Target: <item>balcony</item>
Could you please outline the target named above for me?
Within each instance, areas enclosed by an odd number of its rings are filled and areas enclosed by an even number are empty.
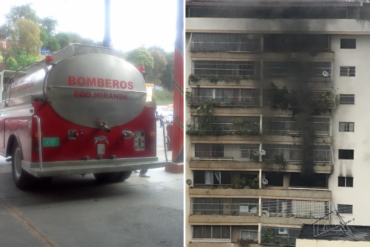
[[[235,18],[186,18],[186,32],[213,33],[260,33],[265,33],[269,34],[274,33],[295,33],[322,34],[322,33],[329,34],[349,34],[353,35],[368,34],[370,31],[370,23],[367,21],[363,21],[352,19],[255,19],[251,18],[247,19]]]
[[[311,224],[317,220],[313,219],[291,218],[268,217],[256,216],[237,216],[239,217],[231,216],[209,215],[190,215],[188,219],[189,224],[209,224],[228,225],[232,224],[243,225],[255,225],[260,223],[262,224],[281,225],[285,225],[300,226],[303,224]],[[326,219],[325,222],[330,223]]]
[[[273,164],[258,162],[252,162],[228,160],[215,159],[211,160],[212,159],[206,160],[192,158],[194,159],[189,162],[190,169],[195,170],[223,170],[246,171],[255,171],[261,169],[264,171],[277,172],[282,172],[281,166],[277,164]],[[333,165],[315,165],[314,168],[315,173],[320,173],[331,174],[333,171]],[[301,166],[297,164],[288,164],[285,168],[284,172],[292,172],[299,173],[301,170]]]
[[[325,190],[303,189],[278,189],[280,190],[264,189],[261,190],[257,189],[222,189],[204,188],[200,189],[196,188],[189,189],[189,196],[193,198],[198,197],[212,197],[210,198],[219,197],[226,197],[233,198],[231,197],[242,198],[254,198],[258,197],[267,198],[274,198],[297,199],[307,199],[328,200],[332,200],[331,191]]]
[[[190,96],[187,100],[189,107],[198,107],[204,104],[209,104],[215,107],[229,107],[252,108],[261,107],[261,98],[259,89],[222,89],[200,88],[195,88]]]

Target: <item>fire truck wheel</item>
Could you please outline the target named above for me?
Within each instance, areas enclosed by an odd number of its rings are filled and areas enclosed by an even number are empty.
[[[131,176],[132,172],[133,171],[126,171],[124,172],[119,172],[119,173],[118,177],[116,181],[119,182],[125,181],[127,179]]]
[[[109,183],[116,182],[118,178],[119,174],[118,172],[113,172],[109,173],[94,173],[94,176],[98,182],[103,183]]]
[[[24,170],[22,168],[22,152],[17,141],[16,141],[13,146],[12,153],[12,169],[13,179],[17,187],[22,190],[27,190],[32,188],[35,184],[36,179]]]

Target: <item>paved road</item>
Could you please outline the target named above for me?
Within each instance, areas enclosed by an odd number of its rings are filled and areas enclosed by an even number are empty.
[[[96,246],[117,246],[144,247],[148,246],[173,247],[183,246],[183,175],[167,173],[163,168],[149,170],[150,178],[142,178],[134,173],[127,181],[120,183],[101,185],[96,182],[92,175],[61,177],[55,178],[49,188],[39,188],[29,192],[19,191],[13,183],[9,164],[4,159],[0,159],[0,247],[7,246]],[[158,153],[163,149],[163,141],[158,141]],[[160,154],[159,158],[164,159],[164,155]],[[171,152],[168,153],[171,158]]]

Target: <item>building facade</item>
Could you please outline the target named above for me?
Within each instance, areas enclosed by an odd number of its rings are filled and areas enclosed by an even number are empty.
[[[365,1],[358,0],[292,1],[277,1],[273,0],[245,1],[194,0],[186,2],[186,76],[187,82],[186,141],[186,175],[190,185],[186,189],[186,237],[188,246],[200,247],[217,246],[221,247],[242,246],[246,243],[293,246],[302,224],[311,224],[319,220],[321,224],[338,224],[338,219],[330,212],[337,211],[347,220],[356,219],[349,224],[370,225],[370,217],[366,209],[370,199],[363,192],[370,187],[370,167],[367,163],[369,135],[366,128],[370,123],[370,118],[366,112],[369,105],[370,23],[370,5]]]

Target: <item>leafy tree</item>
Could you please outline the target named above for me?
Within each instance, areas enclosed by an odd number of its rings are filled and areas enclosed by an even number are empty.
[[[27,19],[33,21],[34,23],[38,23],[39,19],[36,14],[36,11],[31,8],[31,4],[26,4],[24,5],[16,6],[12,6],[9,13],[5,15],[5,24],[2,28],[1,32],[1,36],[5,36],[7,40],[8,39],[16,39],[16,24],[19,20],[23,19]]]
[[[33,63],[37,62],[38,60],[37,56],[29,56],[23,53],[22,53],[17,57],[18,67],[22,67]]]
[[[46,17],[42,19],[41,19],[39,24],[41,28],[47,32],[48,34],[53,35],[55,31],[56,26],[58,25],[58,21],[50,17]]]
[[[49,38],[49,34],[44,30],[41,29],[40,32],[40,39],[43,44],[43,47],[47,47]]]
[[[24,49],[25,49],[27,55],[32,54],[37,54],[37,51],[38,47],[42,46],[42,42],[40,39],[40,30],[38,26],[33,21],[25,19],[21,19],[16,22],[16,35],[18,42],[19,46]]]
[[[152,70],[154,66],[154,62],[153,58],[151,54],[146,48],[142,47],[141,47],[128,52],[128,53],[126,56],[126,60],[131,63],[135,66],[144,65],[145,67],[146,72],[148,73]]]
[[[172,91],[173,90],[174,82],[174,52],[170,52],[172,53],[167,53],[165,56],[167,63],[165,70],[163,71],[162,78],[161,77],[163,87],[167,88],[167,89]]]
[[[160,79],[162,76],[162,74],[166,67],[167,63],[167,62],[165,58],[161,52],[157,50],[153,50],[149,52],[152,56],[154,61],[154,65],[152,70],[148,72],[147,77],[147,81],[158,85],[161,84],[161,80]]]
[[[18,64],[15,58],[11,57],[9,57],[6,61],[6,68],[12,70],[16,69],[18,66]]]
[[[70,42],[70,38],[68,34],[67,33],[59,32],[55,37],[57,38],[61,48],[67,47]]]
[[[51,51],[56,51],[60,50],[61,47],[57,38],[52,36],[49,36],[48,43],[45,47]]]

